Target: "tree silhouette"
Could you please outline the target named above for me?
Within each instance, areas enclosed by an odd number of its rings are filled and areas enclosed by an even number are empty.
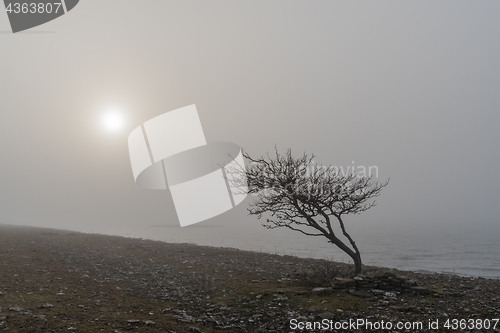
[[[353,259],[355,267],[354,276],[362,273],[362,263],[360,251],[353,239],[346,230],[343,216],[350,214],[359,214],[376,205],[375,199],[389,182],[379,183],[372,181],[372,176],[360,175],[353,172],[341,172],[334,166],[325,166],[319,167],[313,162],[314,155],[309,156],[305,154],[299,158],[294,158],[290,149],[282,156],[275,148],[275,158],[268,155],[255,159],[243,151],[243,155],[249,163],[244,172],[246,177],[231,177],[234,186],[244,188],[247,193],[257,195],[257,199],[251,204],[248,210],[251,215],[255,215],[260,219],[265,215],[269,216],[264,226],[269,229],[284,227],[311,236],[322,236],[345,252]],[[332,225],[334,221],[338,222],[342,233],[349,241],[350,247],[337,236]],[[235,170],[230,172],[239,172]]]

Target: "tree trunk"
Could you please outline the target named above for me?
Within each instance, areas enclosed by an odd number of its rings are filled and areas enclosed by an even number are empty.
[[[360,252],[356,244],[352,238],[347,232],[344,225],[341,215],[338,215],[336,216],[340,224],[342,231],[344,235],[349,241],[354,250],[354,253],[353,251],[349,252],[347,252],[351,257],[354,261],[355,267],[355,272],[354,274],[355,276],[362,273],[362,264]]]
[[[356,252],[351,249],[344,243],[338,238],[332,235],[330,235],[329,240],[334,244],[342,250],[352,258],[354,262],[355,267],[354,276],[358,275],[362,273],[362,262],[361,257],[359,251],[356,251]]]
[[[355,266],[355,270],[354,274],[355,276],[361,274],[362,272],[362,262],[361,258],[359,254],[355,254],[355,255],[356,256],[352,257],[354,261]]]

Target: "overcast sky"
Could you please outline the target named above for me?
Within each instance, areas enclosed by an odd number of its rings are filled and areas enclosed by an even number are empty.
[[[278,148],[316,154],[316,162],[324,164],[378,166],[380,180],[392,179],[379,198],[377,207],[352,220],[384,227],[409,226],[475,227],[491,230],[500,224],[499,130],[500,120],[500,3],[496,1],[369,1],[182,1],[82,0],[71,12],[51,22],[19,34],[11,34],[7,14],[0,10],[0,223],[43,226],[79,230],[99,230],[163,224],[178,225],[175,210],[168,193],[141,189],[134,183],[127,148],[127,135],[142,123],[165,112],[196,103],[207,140],[234,142],[256,156]],[[128,123],[120,133],[109,133],[100,128],[99,117],[110,107],[122,109]],[[218,224],[239,221],[258,222],[246,215],[247,201],[234,210],[204,222]]]

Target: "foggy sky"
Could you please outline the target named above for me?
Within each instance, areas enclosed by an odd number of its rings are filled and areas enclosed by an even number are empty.
[[[196,103],[207,140],[238,143],[251,154],[260,155],[277,148],[316,154],[315,161],[321,164],[378,166],[380,180],[392,179],[375,208],[348,221],[384,227],[497,228],[500,212],[499,144],[500,140],[500,3],[493,1],[470,2],[398,1],[182,1],[82,0],[71,12],[58,19],[23,33],[11,34],[6,12],[0,11],[0,223],[30,225],[89,231],[120,230],[131,226],[178,225],[176,213],[168,193],[141,189],[134,183],[127,149],[127,134],[142,123],[165,112]],[[112,105],[124,110],[128,127],[117,135],[103,131],[98,124],[99,116]],[[247,201],[234,210],[202,223],[225,224],[259,223],[246,215]]]

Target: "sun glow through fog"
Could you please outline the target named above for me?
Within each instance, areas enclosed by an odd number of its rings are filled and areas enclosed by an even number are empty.
[[[123,129],[125,121],[123,116],[119,111],[115,110],[110,110],[105,113],[101,118],[101,124],[103,128],[109,132],[117,132]]]

